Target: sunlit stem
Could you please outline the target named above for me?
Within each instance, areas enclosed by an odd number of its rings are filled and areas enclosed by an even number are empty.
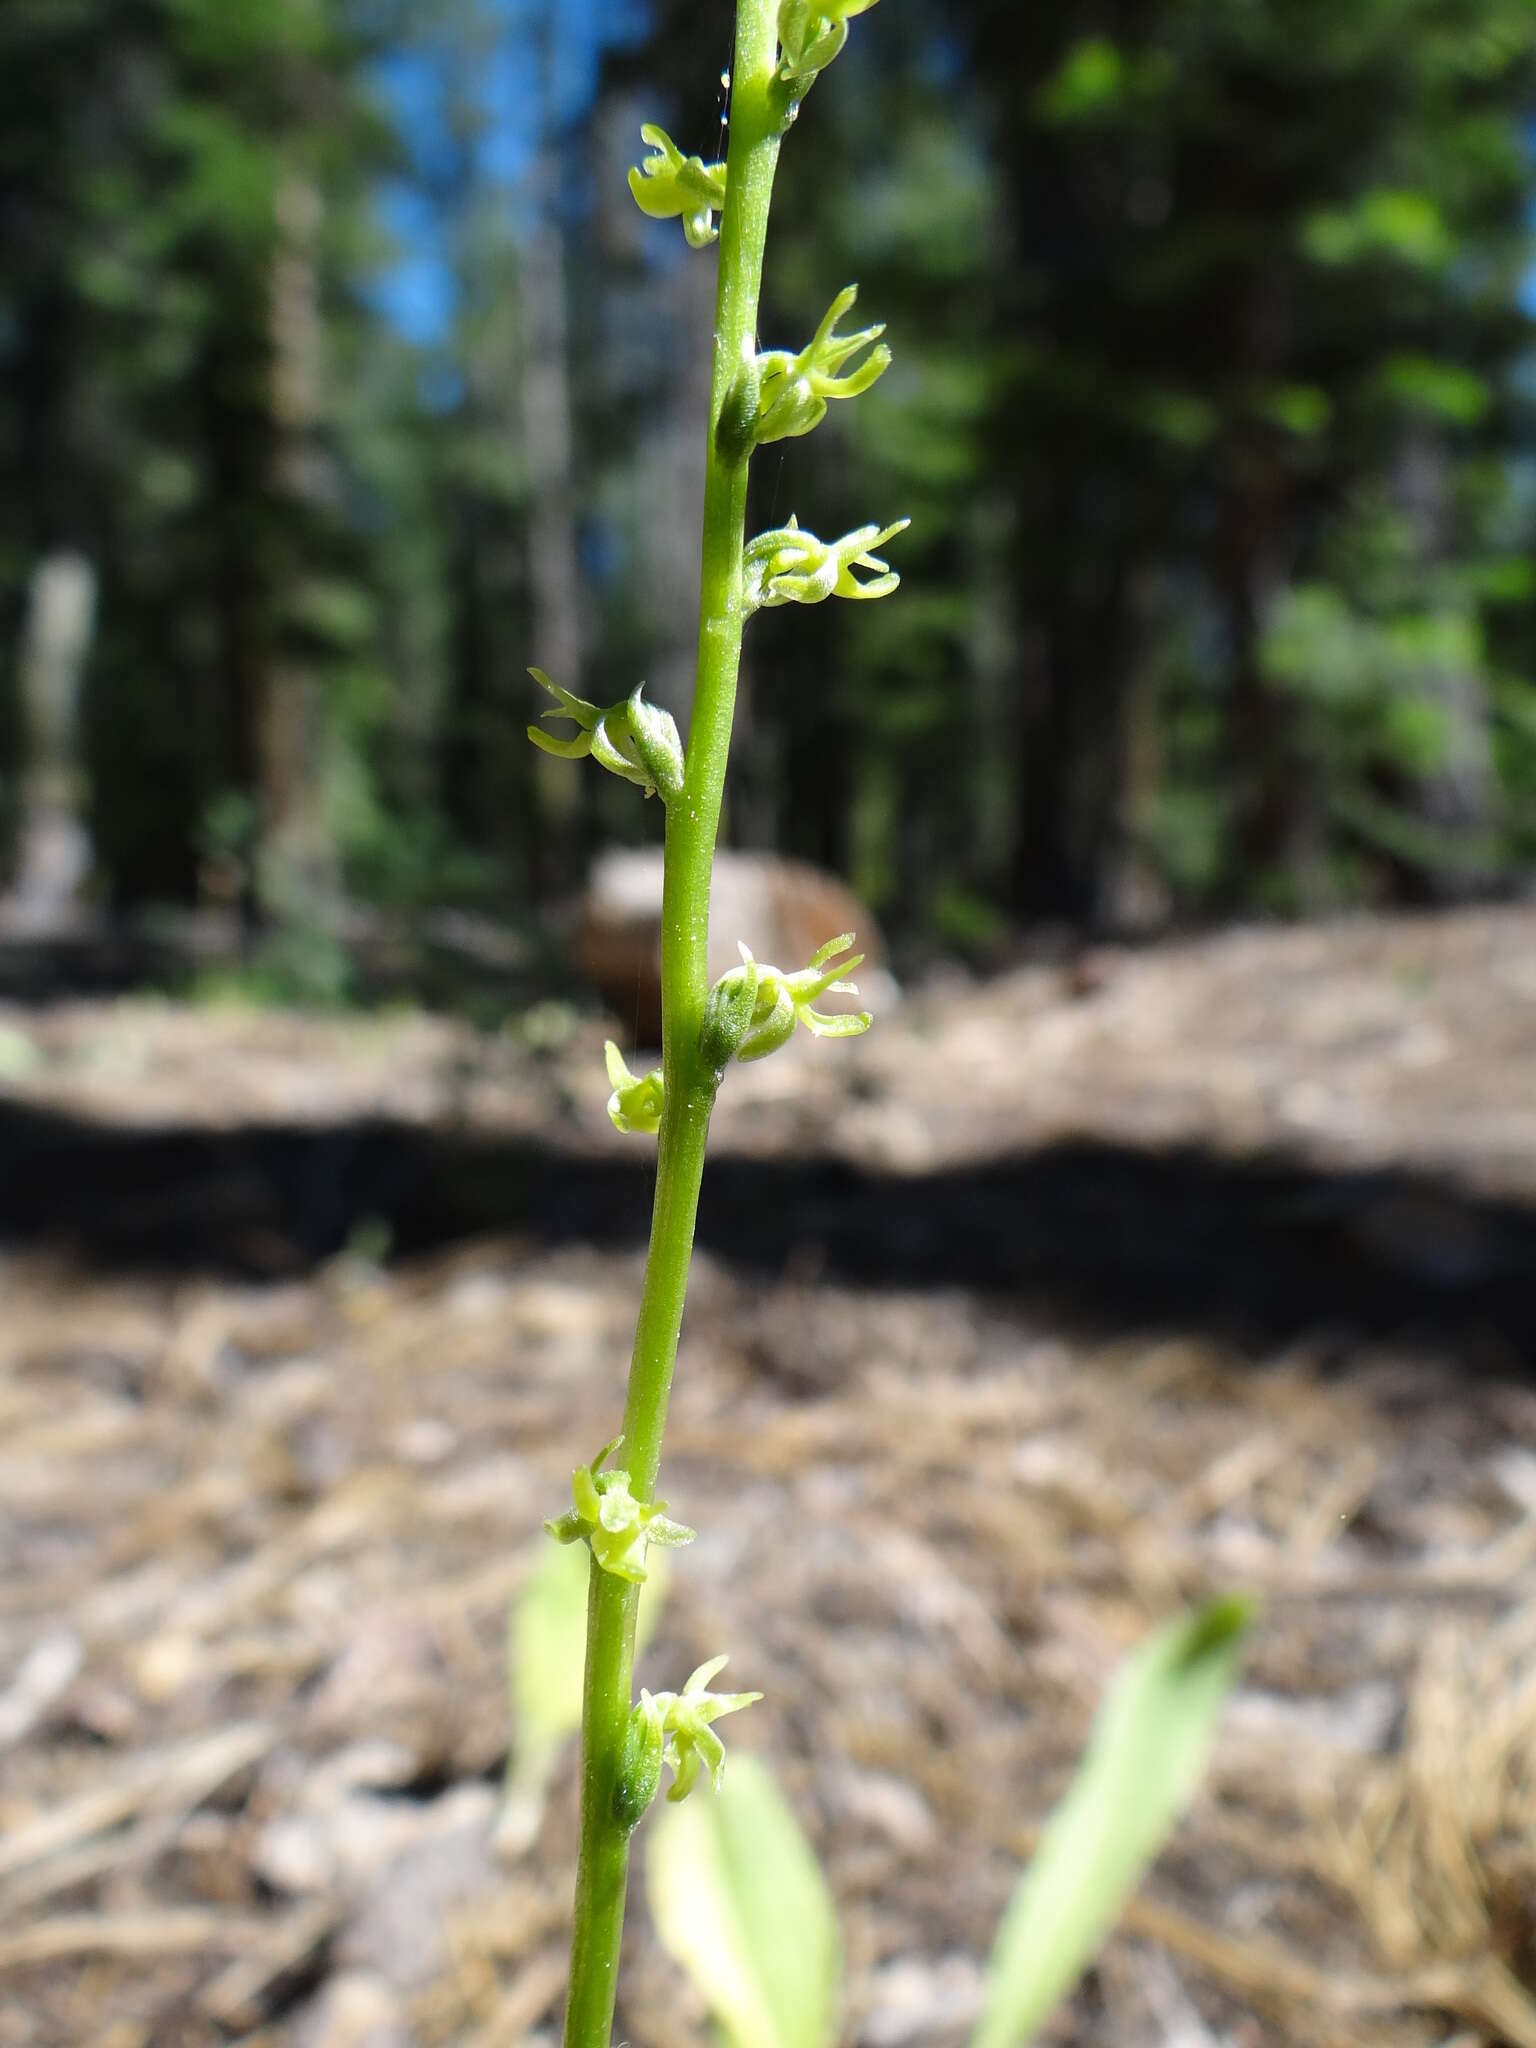
[[[662,933],[663,1066],[665,1090],[652,1225],[623,1424],[625,1461],[637,1499],[653,1497],[680,1327],[716,1076],[700,1059],[711,871],[732,726],[745,612],[742,567],[747,480],[747,452],[717,446],[716,428],[732,383],[753,351],[769,207],[778,154],[781,112],[775,92],[776,0],[738,0],[726,198],[720,233],[704,516],[697,678],[683,789],[668,803]],[[598,1568],[590,1576],[582,1740],[582,1812],[565,2048],[610,2048],[630,1836],[613,1810],[631,1696],[637,1588]]]

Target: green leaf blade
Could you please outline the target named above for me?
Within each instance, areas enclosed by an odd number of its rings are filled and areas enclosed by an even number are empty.
[[[1236,1677],[1254,1610],[1250,1602],[1234,1597],[1214,1601],[1156,1632],[1121,1667],[1104,1702],[1077,1775],[1052,1817],[1000,1923],[990,1967],[987,2000],[970,2048],[1019,2048],[1071,1990],[1175,1825],[1199,1781],[1222,1704]]]
[[[733,1756],[718,1794],[699,1787],[686,1802],[665,1808],[649,1825],[647,1880],[651,1911],[662,1943],[704,1995],[727,2048],[829,2048],[836,2037],[841,1955],[834,1905],[812,1850],[767,1769],[752,1755]]]

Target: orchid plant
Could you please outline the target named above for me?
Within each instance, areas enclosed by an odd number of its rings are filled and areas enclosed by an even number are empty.
[[[731,81],[729,149],[724,163],[686,155],[658,125],[641,129],[649,153],[628,177],[637,204],[653,219],[679,219],[690,248],[719,247],[703,524],[700,628],[693,716],[686,750],[672,718],[635,691],[603,709],[536,669],[530,672],[556,702],[545,718],[570,721],[568,737],[534,726],[529,737],[546,752],[595,762],[666,805],[662,962],[662,1066],[636,1077],[616,1044],[608,1044],[609,1114],[620,1132],[655,1135],[659,1154],[652,1226],[621,1435],[574,1477],[572,1509],[547,1526],[562,1542],[586,1541],[591,1553],[584,1704],[582,1817],[565,2048],[608,2048],[632,1833],[656,1788],[664,1757],[676,1770],[671,1797],[686,1795],[702,1765],[718,1781],[724,1752],[709,1723],[757,1696],[707,1691],[723,1657],[700,1668],[677,1694],[631,1696],[637,1595],[649,1543],[686,1543],[693,1533],[668,1519],[653,1500],[684,1301],[711,1110],[730,1064],[772,1055],[802,1026],[816,1036],[849,1036],[869,1028],[868,1012],[832,1013],[815,1007],[827,992],[852,993],[852,934],[832,936],[808,964],[788,970],[757,962],[742,934],[742,964],[709,989],[705,969],[710,887],[745,623],[758,608],[888,595],[900,580],[875,553],[907,524],[871,524],[828,544],[791,521],[748,542],[744,529],[749,461],[756,446],[812,432],[830,406],[869,389],[891,362],[878,325],[840,333],[857,288],[843,289],[804,348],[759,350],[756,335],[769,206],[781,143],[817,77],[845,47],[849,23],[875,0],[739,0]]]
[[[692,720],[686,749],[672,717],[636,689],[606,708],[579,697],[537,668],[529,673],[555,701],[543,719],[568,723],[566,735],[531,725],[528,736],[547,753],[597,763],[666,807],[661,953],[663,1038],[661,1066],[637,1077],[614,1042],[607,1045],[608,1112],[617,1130],[658,1141],[653,1217],[620,1434],[573,1476],[571,1508],[545,1525],[554,1538],[590,1551],[582,1712],[581,1824],[564,2048],[610,2048],[632,1835],[671,1767],[670,1801],[683,1800],[701,1780],[720,1786],[726,1755],[712,1724],[761,1696],[709,1690],[726,1659],[719,1654],[693,1672],[680,1691],[632,1694],[637,1608],[649,1548],[684,1546],[695,1538],[655,1497],[712,1109],[732,1063],[772,1056],[803,1026],[813,1037],[850,1037],[869,1029],[869,1012],[818,1008],[826,994],[855,995],[853,933],[831,935],[806,964],[786,970],[757,960],[743,934],[740,963],[709,987],[706,960],[712,866],[727,767],[744,627],[760,608],[888,597],[900,580],[879,553],[909,522],[870,523],[825,542],[795,520],[748,540],[745,525],[749,465],[756,447],[813,432],[834,402],[854,400],[882,377],[892,358],[880,324],[842,333],[858,289],[845,286],[803,348],[758,348],[758,308],[771,196],[781,145],[811,87],[847,44],[850,23],[876,0],[737,0],[727,157],[720,163],[685,154],[658,125],[640,130],[650,153],[628,175],[634,198],[649,217],[680,221],[690,249],[718,248],[702,543],[700,623]]]

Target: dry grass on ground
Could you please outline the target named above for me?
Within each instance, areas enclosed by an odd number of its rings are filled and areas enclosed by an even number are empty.
[[[1320,1176],[1364,1173],[1319,1252],[1339,1268],[1327,1327],[1190,1315],[1181,1324],[1095,1311],[1089,1259],[1064,1306],[1038,1284],[972,1290],[890,1270],[857,1287],[811,1228],[770,1274],[712,1254],[702,1262],[679,1367],[667,1492],[703,1538],[680,1562],[642,1677],[661,1685],[720,1647],[767,1700],[730,1733],[771,1754],[828,1866],[847,1933],[849,2039],[877,2048],[944,2048],[965,2038],[990,1927],[1118,1655],[1174,1604],[1237,1583],[1264,1594],[1268,1615],[1201,1799],[1055,2040],[1209,2048],[1536,2047],[1536,1409],[1509,1258],[1536,1181],[1536,918],[1515,914],[1223,939],[1115,961],[1074,997],[1045,972],[908,1010],[839,1073],[803,1064],[809,1109],[765,1066],[722,1117],[723,1148],[767,1161],[807,1147],[914,1177],[1080,1137],[1130,1147],[1197,1143],[1219,1161],[1279,1147]],[[530,1843],[496,1852],[506,1609],[571,1468],[609,1433],[638,1276],[638,1253],[504,1234],[375,1268],[353,1255],[274,1281],[92,1268],[41,1245],[9,1257],[0,1377],[0,2042],[29,2047],[498,2048],[556,2038],[572,1845],[574,1762],[567,1756]],[[13,1104],[187,1126],[380,1110],[427,1125],[558,1129],[573,1158],[606,1152],[585,1037],[552,1060],[430,1023],[345,1028],[126,1007],[21,1018]],[[708,2031],[635,1911],[620,2034],[648,2048],[695,2048]],[[1349,1326],[1349,1261],[1372,1263],[1369,1328]],[[1380,1313],[1381,1273],[1402,1274],[1401,1329]],[[1479,1260],[1513,1309],[1485,1326]]]

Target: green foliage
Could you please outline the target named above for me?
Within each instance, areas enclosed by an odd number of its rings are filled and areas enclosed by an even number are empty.
[[[989,1970],[986,2004],[970,2048],[1022,2048],[1072,1989],[1179,1819],[1200,1778],[1219,1712],[1236,1677],[1252,1615],[1250,1603],[1231,1598],[1214,1601],[1159,1630],[1128,1658],[1114,1679],[1071,1787],[1049,1822],[999,1926]],[[649,1897],[659,1936],[704,1996],[728,2048],[814,2048],[836,2036],[839,1945],[834,1909],[813,1853],[766,1769],[750,1756],[737,1762],[716,1798],[699,1800],[654,1824],[648,1848]]]
[[[647,1848],[647,1886],[653,1920],[662,1943],[701,1990],[728,2048],[829,2048],[836,2036],[841,1952],[834,1907],[813,1852],[767,1769],[751,1755],[735,1759],[720,1791],[665,1811],[651,1824]]]
[[[1235,1678],[1253,1610],[1244,1600],[1216,1601],[1160,1630],[1126,1662],[1106,1698],[1078,1774],[1052,1818],[1000,1925],[989,1971],[987,2003],[970,2048],[1014,2048],[1030,2039],[1075,1983],[1178,1819],[1199,1780],[1220,1709]]]
[[[816,80],[831,114],[784,176],[803,233],[772,260],[760,351],[717,418],[735,463],[765,439],[777,450],[755,519],[782,541],[784,504],[814,502],[850,534],[871,505],[915,514],[900,562],[916,593],[898,619],[797,621],[792,662],[769,618],[742,790],[747,834],[857,871],[898,942],[946,935],[925,909],[959,890],[1010,916],[1109,916],[1128,837],[1185,908],[1304,899],[1318,870],[1334,894],[1455,888],[1469,839],[1491,881],[1528,869],[1533,786],[1523,713],[1536,665],[1536,592],[1514,593],[1500,565],[1531,558],[1528,224],[1536,181],[1524,126],[1536,78],[1536,24],[1521,0],[1375,0],[1294,10],[1163,0],[1112,19],[1083,1],[1025,14],[996,0],[911,0],[862,38],[852,9],[795,3],[779,24],[778,117]],[[304,840],[314,889],[395,904],[543,905],[601,839],[660,835],[611,787],[565,795],[519,742],[519,656],[542,608],[549,508],[525,427],[550,367],[542,307],[564,338],[568,457],[553,494],[586,574],[578,602],[586,673],[652,673],[687,659],[674,532],[656,517],[656,481],[681,474],[683,303],[660,247],[630,244],[604,208],[579,232],[536,194],[581,195],[637,62],[676,105],[676,133],[708,142],[719,96],[682,0],[656,0],[656,36],[567,127],[531,91],[525,124],[536,162],[515,196],[499,183],[481,82],[508,25],[490,0],[433,0],[382,10],[345,1],[61,0],[0,10],[0,178],[9,208],[0,277],[0,601],[12,641],[37,560],[66,542],[97,562],[103,594],[85,712],[92,821],[107,900],[195,899],[208,880],[204,814],[231,790],[253,807],[245,908],[286,923],[290,907],[261,899],[268,841]],[[1406,766],[1398,714],[1347,705],[1266,660],[1293,593],[1329,592],[1366,627],[1390,618],[1349,533],[1367,499],[1402,514],[1433,609],[1459,603],[1479,638],[1439,764]],[[381,186],[436,220],[456,299],[441,337],[408,341],[379,309]],[[658,131],[638,181],[645,204],[713,235],[725,174]],[[380,55],[417,61],[440,83],[443,120],[430,152],[379,103]],[[1148,668],[1166,680],[1151,709],[1153,788],[1127,789],[1129,706]],[[849,276],[907,340],[890,368],[875,326],[840,334]],[[829,554],[789,555],[773,600],[822,595]],[[1408,834],[1382,859],[1359,819],[1388,808]],[[0,773],[12,789],[20,721],[0,703]],[[552,294],[532,226],[558,246]]]
[[[1308,256],[1322,266],[1337,267],[1384,255],[1424,269],[1437,269],[1449,259],[1455,245],[1436,198],[1426,192],[1377,188],[1364,193],[1348,208],[1321,209],[1305,217],[1300,226],[1301,247]]]

